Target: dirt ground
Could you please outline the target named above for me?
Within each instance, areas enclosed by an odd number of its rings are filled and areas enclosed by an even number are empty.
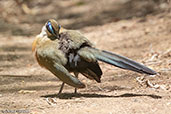
[[[97,83],[80,75],[79,79],[86,84],[86,89],[78,89],[78,94],[73,94],[75,88],[65,85],[63,92],[59,97],[57,94],[62,82],[58,80],[55,76],[48,71],[40,67],[35,60],[34,55],[31,50],[31,45],[34,39],[35,35],[27,36],[20,36],[4,34],[0,34],[0,114],[8,113],[27,114],[65,114],[69,113],[78,114],[85,114],[89,113],[94,114],[163,114],[169,114],[171,109],[171,13],[166,12],[154,15],[148,15],[144,18],[139,17],[130,19],[124,19],[96,26],[85,27],[79,30],[100,49],[111,51],[118,54],[123,55],[144,64],[158,72],[159,74],[154,77],[140,74],[130,71],[123,70],[103,63],[100,63],[103,73],[102,79],[101,83]]]

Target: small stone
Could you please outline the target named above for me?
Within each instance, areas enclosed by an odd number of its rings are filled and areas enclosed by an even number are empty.
[[[167,105],[171,105],[171,102],[168,102]]]

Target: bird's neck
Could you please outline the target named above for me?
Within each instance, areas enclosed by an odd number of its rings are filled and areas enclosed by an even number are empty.
[[[35,52],[37,45],[38,47],[40,43],[45,41],[50,40],[45,33],[43,36],[41,32],[39,35],[38,34],[32,44],[32,51]]]

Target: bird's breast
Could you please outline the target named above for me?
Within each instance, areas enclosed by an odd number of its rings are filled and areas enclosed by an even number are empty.
[[[65,54],[60,50],[59,49],[59,44],[58,40],[55,40],[53,41],[47,38],[40,38],[32,43],[34,44],[32,45],[35,45],[34,51],[35,53],[35,57],[39,65],[46,68],[50,67],[57,63],[63,65],[65,65],[67,63],[67,59],[65,58]]]

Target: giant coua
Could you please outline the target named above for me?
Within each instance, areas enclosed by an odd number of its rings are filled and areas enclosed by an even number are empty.
[[[75,93],[77,88],[84,88],[85,86],[78,78],[78,74],[80,73],[86,77],[90,79],[95,80],[100,83],[102,73],[101,69],[99,65],[98,61],[101,61],[120,68],[134,71],[139,73],[143,73],[151,75],[155,75],[157,73],[156,72],[145,66],[127,58],[104,50],[100,50],[94,47],[94,45],[85,37],[78,31],[74,30],[67,30],[63,28],[59,25],[59,23],[52,19],[49,19],[43,27],[41,32],[36,38],[33,43],[32,48],[33,51],[35,51],[35,55],[37,62],[38,60],[39,65],[47,69],[62,81],[63,81],[63,83],[59,91],[59,93],[61,93],[65,83],[71,86],[75,87]],[[74,76],[69,73],[73,72],[75,76]]]

